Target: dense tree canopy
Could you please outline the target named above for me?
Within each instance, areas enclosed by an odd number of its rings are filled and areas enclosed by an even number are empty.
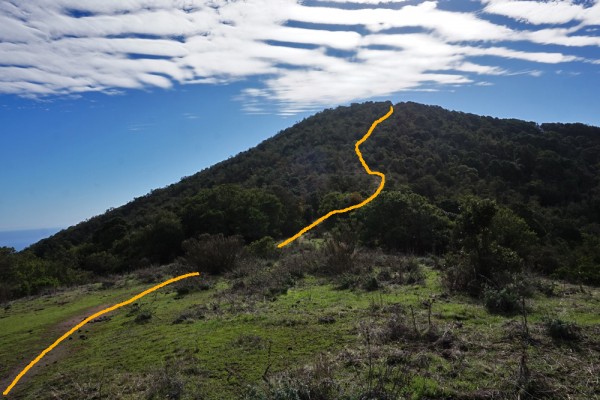
[[[336,216],[319,231],[334,227],[337,222],[352,219],[358,227],[363,244],[419,253],[443,253],[452,240],[454,254],[467,254],[477,247],[468,241],[492,239],[486,251],[500,258],[526,263],[540,272],[599,283],[598,240],[600,233],[600,129],[580,124],[545,124],[472,115],[414,103],[399,103],[391,117],[377,127],[372,137],[362,145],[361,150],[370,168],[386,173],[386,191],[366,208],[350,216]],[[156,190],[127,204],[78,224],[32,246],[18,273],[25,277],[27,270],[43,269],[50,276],[60,276],[52,265],[62,265],[65,270],[85,270],[100,273],[121,271],[147,264],[168,262],[183,254],[182,241],[203,234],[240,235],[247,244],[269,235],[277,240],[289,236],[330,209],[357,203],[371,195],[379,182],[378,178],[366,175],[354,152],[354,144],[367,130],[372,122],[386,113],[390,104],[369,102],[323,111],[302,121],[251,149],[165,188]],[[0,274],[7,274],[7,261],[0,261]],[[20,258],[3,252],[0,259]],[[40,258],[40,266],[31,257]],[[465,203],[468,196],[475,200]]]

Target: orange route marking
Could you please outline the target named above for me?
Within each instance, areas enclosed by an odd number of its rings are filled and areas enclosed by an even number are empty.
[[[367,140],[377,125],[388,118],[393,112],[393,107],[390,105],[390,110],[387,114],[373,122],[373,123],[368,131],[355,145],[355,151],[363,167],[369,175],[378,175],[381,179],[380,184],[375,193],[361,203],[342,209],[334,210],[321,217],[301,230],[293,236],[282,242],[277,245],[278,248],[282,248],[298,238],[308,231],[324,221],[333,215],[347,212],[362,207],[370,202],[380,194],[385,184],[385,176],[383,173],[371,170],[364,160],[360,151],[359,147],[363,142]]]
[[[180,280],[200,275],[200,272],[193,272],[170,279],[139,294],[126,301],[107,308],[96,313],[82,321],[58,339],[51,345],[43,351],[21,371],[3,393],[5,397],[17,383],[28,371],[31,368],[43,358],[48,353],[53,349],[61,342],[67,338],[76,331],[89,322],[102,315],[124,306],[130,304],[144,296],[163,287]]]

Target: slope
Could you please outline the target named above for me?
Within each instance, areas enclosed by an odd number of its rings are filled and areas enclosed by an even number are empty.
[[[295,232],[318,216],[326,195],[333,192],[354,193],[358,198],[372,192],[377,182],[364,174],[353,152],[353,144],[365,132],[372,121],[386,112],[390,104],[369,102],[323,111],[294,125],[255,147],[165,188],[156,190],[127,204],[65,230],[31,247],[36,255],[45,259],[56,259],[72,267],[102,272],[98,265],[110,265],[109,272],[155,263],[169,262],[182,253],[181,241],[203,232],[211,233],[240,234],[249,242],[267,235],[283,237]],[[388,190],[412,191],[425,197],[451,217],[459,212],[459,198],[470,194],[493,199],[509,207],[527,222],[543,243],[572,249],[583,244],[585,234],[595,235],[600,231],[600,128],[576,124],[540,124],[516,120],[484,117],[409,102],[396,104],[395,112],[364,146],[365,159],[372,168],[386,173]],[[248,226],[260,226],[257,231]],[[209,216],[198,220],[200,214]]]

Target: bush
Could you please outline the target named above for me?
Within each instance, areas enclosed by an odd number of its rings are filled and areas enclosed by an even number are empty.
[[[373,291],[378,290],[381,286],[381,285],[378,280],[375,276],[370,276],[365,279],[365,280],[362,285],[362,288],[367,291]]]
[[[206,314],[208,310],[206,306],[195,306],[182,312],[173,322],[173,324],[189,323],[206,318]]]
[[[277,244],[273,238],[269,236],[264,237],[251,243],[248,247],[249,252],[253,255],[260,258],[269,259],[277,259],[281,251],[277,248]]]
[[[548,318],[544,320],[544,324],[547,334],[554,339],[558,340],[573,341],[580,339],[580,328],[574,323],[566,322],[560,319],[556,318]]]
[[[269,378],[267,387],[263,389],[255,386],[249,388],[243,398],[247,400],[335,400],[347,398],[341,385],[334,376],[335,366],[332,361],[328,359],[324,356],[320,356],[313,365],[293,371],[285,372],[273,378]]]
[[[490,313],[501,314],[512,314],[518,312],[521,308],[519,300],[519,296],[515,288],[511,286],[500,289],[486,288],[483,293],[484,302],[485,306]]]
[[[359,276],[354,275],[346,273],[342,275],[338,278],[338,282],[336,286],[337,291],[338,290],[342,290],[353,289],[359,286],[361,280]]]
[[[88,255],[83,259],[81,264],[82,268],[88,271],[92,271],[97,274],[106,274],[116,272],[118,269],[120,264],[120,260],[114,255],[106,251],[102,251],[94,253]]]
[[[548,297],[553,297],[557,295],[556,289],[557,285],[554,281],[550,282],[549,283],[541,280],[537,280],[535,283],[535,288],[541,293]]]
[[[256,294],[271,299],[273,299],[282,294],[286,294],[289,288],[295,284],[295,279],[285,267],[281,265],[269,266],[263,265],[263,268],[256,268],[254,273],[248,274],[234,281],[231,290],[238,291],[243,291],[249,294]]]
[[[423,283],[425,279],[425,274],[421,265],[416,258],[412,257],[404,260],[402,263],[403,270],[402,277],[403,282],[401,283],[412,284]]]
[[[471,265],[469,254],[463,251],[458,252],[453,252],[446,255],[443,269],[442,282],[447,289],[451,291],[457,291],[466,292],[474,296],[478,294],[480,289],[477,278],[473,272]]]
[[[151,380],[151,384],[147,391],[147,400],[154,400],[171,399],[176,400],[183,397],[185,385],[181,376],[180,367],[173,363],[166,363],[163,370],[155,371]]]
[[[290,273],[294,278],[300,278],[307,274],[315,274],[322,270],[323,261],[322,252],[312,247],[306,247],[308,248],[302,249],[298,252],[286,252],[284,256],[280,259],[279,263],[282,269]]]
[[[531,245],[535,240],[535,236],[529,229],[526,223],[511,211],[498,205],[493,201],[474,198],[466,198],[461,205],[461,213],[458,218],[455,227],[452,240],[453,251],[446,255],[446,264],[444,282],[450,290],[466,292],[474,296],[480,296],[487,285],[502,288],[511,283],[517,275],[521,274],[529,256]]]
[[[325,267],[323,273],[327,275],[335,275],[352,270],[355,263],[355,256],[356,254],[354,246],[333,238],[328,238],[321,249],[325,263]]]
[[[185,252],[185,259],[188,264],[198,269],[202,272],[213,274],[220,274],[232,270],[243,252],[243,243],[240,236],[235,236],[225,237],[221,234],[214,235],[204,234],[195,239],[190,239],[183,242],[182,246]]]
[[[145,323],[149,322],[153,315],[153,312],[149,310],[141,310],[136,316],[134,320],[137,323]]]
[[[185,279],[174,284],[176,292],[176,298],[180,298],[191,293],[196,292],[209,290],[213,288],[214,284],[212,280],[206,278],[206,276],[202,276],[198,277],[194,277],[189,279]]]
[[[396,191],[383,191],[379,196],[376,202],[372,202],[358,212],[356,217],[365,224],[361,230],[362,241],[366,244],[374,247],[379,246],[391,250],[396,250],[420,254],[441,252],[447,247],[450,237],[451,222],[442,210],[430,203],[425,197],[412,193],[407,193]]]

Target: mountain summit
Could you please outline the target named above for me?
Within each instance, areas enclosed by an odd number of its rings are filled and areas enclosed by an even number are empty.
[[[74,268],[105,271],[117,271],[151,263],[167,263],[182,253],[181,244],[185,239],[203,233],[241,234],[247,243],[268,236],[284,238],[319,217],[336,192],[348,202],[368,196],[378,184],[377,179],[365,174],[354,152],[354,145],[374,121],[389,110],[390,102],[369,102],[322,111],[264,141],[255,147],[162,189],[158,189],[121,207],[110,210],[33,245],[31,249],[39,258],[68,259]],[[360,149],[371,169],[386,173],[386,190],[413,192],[449,216],[458,214],[460,199],[468,195],[491,199],[510,208],[525,221],[543,243],[560,245],[570,249],[581,245],[585,235],[600,233],[600,128],[579,124],[539,123],[479,116],[410,102],[396,104],[394,115],[377,127],[372,136]]]

